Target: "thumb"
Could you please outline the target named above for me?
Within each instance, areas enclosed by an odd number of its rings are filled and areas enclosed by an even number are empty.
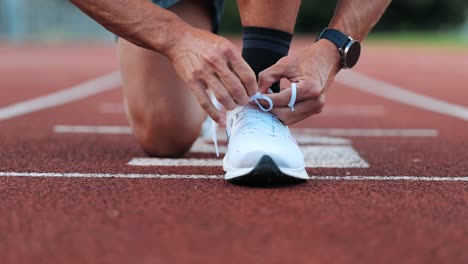
[[[271,86],[283,78],[290,78],[292,73],[291,66],[283,63],[280,63],[281,59],[279,62],[259,73],[258,78],[259,91],[263,93],[266,93]]]

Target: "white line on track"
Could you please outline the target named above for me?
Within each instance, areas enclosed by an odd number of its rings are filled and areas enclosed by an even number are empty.
[[[86,98],[118,87],[121,84],[119,72],[115,71],[110,73],[63,90],[18,103],[1,108],[0,109],[0,121],[6,120],[31,113],[50,108],[62,105]]]
[[[224,175],[212,175],[190,174],[186,175],[180,174],[114,174],[92,173],[42,173],[20,172],[0,172],[0,177],[44,177],[46,178],[51,177],[74,178],[120,178],[143,179],[151,178],[154,179],[222,179]],[[419,176],[311,176],[311,180],[336,181],[417,181],[440,182],[468,182],[468,176],[456,177],[441,177]]]
[[[378,80],[354,71],[343,71],[337,76],[336,81],[346,86],[378,96],[401,103],[429,111],[461,119],[461,120],[468,121],[468,107],[462,106],[424,95]]]
[[[131,128],[127,126],[91,126],[79,125],[75,126],[65,125],[57,125],[53,127],[53,129],[55,133],[66,133],[89,134],[131,134],[132,132]]]
[[[212,167],[217,166],[222,166],[222,159],[188,159],[180,158],[176,159],[164,158],[132,158],[128,164],[128,165],[133,166],[198,166],[210,166]]]
[[[313,168],[368,168],[369,164],[365,161],[353,147],[349,146],[300,146],[304,154],[304,162],[306,167]],[[158,167],[189,166],[198,167],[200,166],[221,167],[223,162],[222,159],[201,159],[195,158],[185,159],[151,158],[145,157],[147,158],[132,158],[127,164],[130,166],[160,166]],[[197,152],[193,148],[191,152]]]
[[[321,116],[347,116],[368,117],[379,117],[384,116],[385,112],[385,108],[380,105],[326,105],[323,112],[322,111]]]
[[[360,136],[365,137],[434,137],[438,136],[438,130],[434,129],[369,129],[347,128],[326,128],[322,129],[308,128],[302,129],[292,129],[292,132],[296,134],[295,136],[302,139],[308,136],[307,140],[311,140],[310,135],[317,135],[340,136],[351,136],[356,137]],[[131,128],[127,126],[99,126],[77,125],[57,125],[53,127],[54,132],[61,133],[103,134],[131,134]],[[311,143],[317,143],[321,140],[325,143],[334,142],[334,144],[344,144],[349,143],[344,139],[338,140],[331,138],[317,138]],[[219,136],[223,137],[225,133],[220,133]]]
[[[322,129],[318,128],[305,128],[296,130],[296,132],[317,135],[341,136],[362,137],[434,137],[438,136],[438,130],[434,129],[369,129],[347,128],[326,128]]]
[[[168,175],[160,174],[116,174],[94,173],[44,173],[4,172],[0,172],[0,177],[43,177],[47,178],[49,177],[78,178],[126,178],[143,179],[147,178],[166,179],[219,179],[223,177],[222,175],[196,175],[166,174]]]
[[[105,114],[124,114],[125,112],[125,108],[124,103],[103,103],[98,106],[98,108],[99,112]]]

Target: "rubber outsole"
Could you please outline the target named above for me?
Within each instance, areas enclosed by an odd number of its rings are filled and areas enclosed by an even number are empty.
[[[294,184],[306,182],[308,180],[294,177],[284,174],[278,167],[271,157],[267,155],[264,155],[257,164],[252,171],[245,175],[230,179],[228,181],[234,184],[240,185],[251,186],[273,186]]]

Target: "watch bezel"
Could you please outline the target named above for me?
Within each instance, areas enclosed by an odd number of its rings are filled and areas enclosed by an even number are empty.
[[[359,59],[361,50],[361,46],[360,42],[355,40],[350,37],[347,37],[350,39],[344,48],[345,49],[339,49],[342,54],[342,64],[343,68],[348,69],[349,69],[355,66],[357,63]],[[358,54],[356,55],[357,57],[352,64],[349,64],[350,62],[348,58],[349,52],[351,48],[353,45],[357,45],[358,49]]]

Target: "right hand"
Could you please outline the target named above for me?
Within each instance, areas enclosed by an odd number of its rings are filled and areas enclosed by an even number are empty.
[[[191,27],[184,30],[181,38],[164,53],[170,60],[174,66],[178,74],[192,90],[194,94],[201,106],[210,117],[216,122],[223,125],[225,124],[225,115],[215,107],[211,101],[207,90],[212,91],[216,98],[225,109],[231,110],[238,106],[246,105],[249,101],[249,97],[255,94],[258,88],[255,74],[242,57],[240,53],[232,43],[224,38],[209,32]]]

